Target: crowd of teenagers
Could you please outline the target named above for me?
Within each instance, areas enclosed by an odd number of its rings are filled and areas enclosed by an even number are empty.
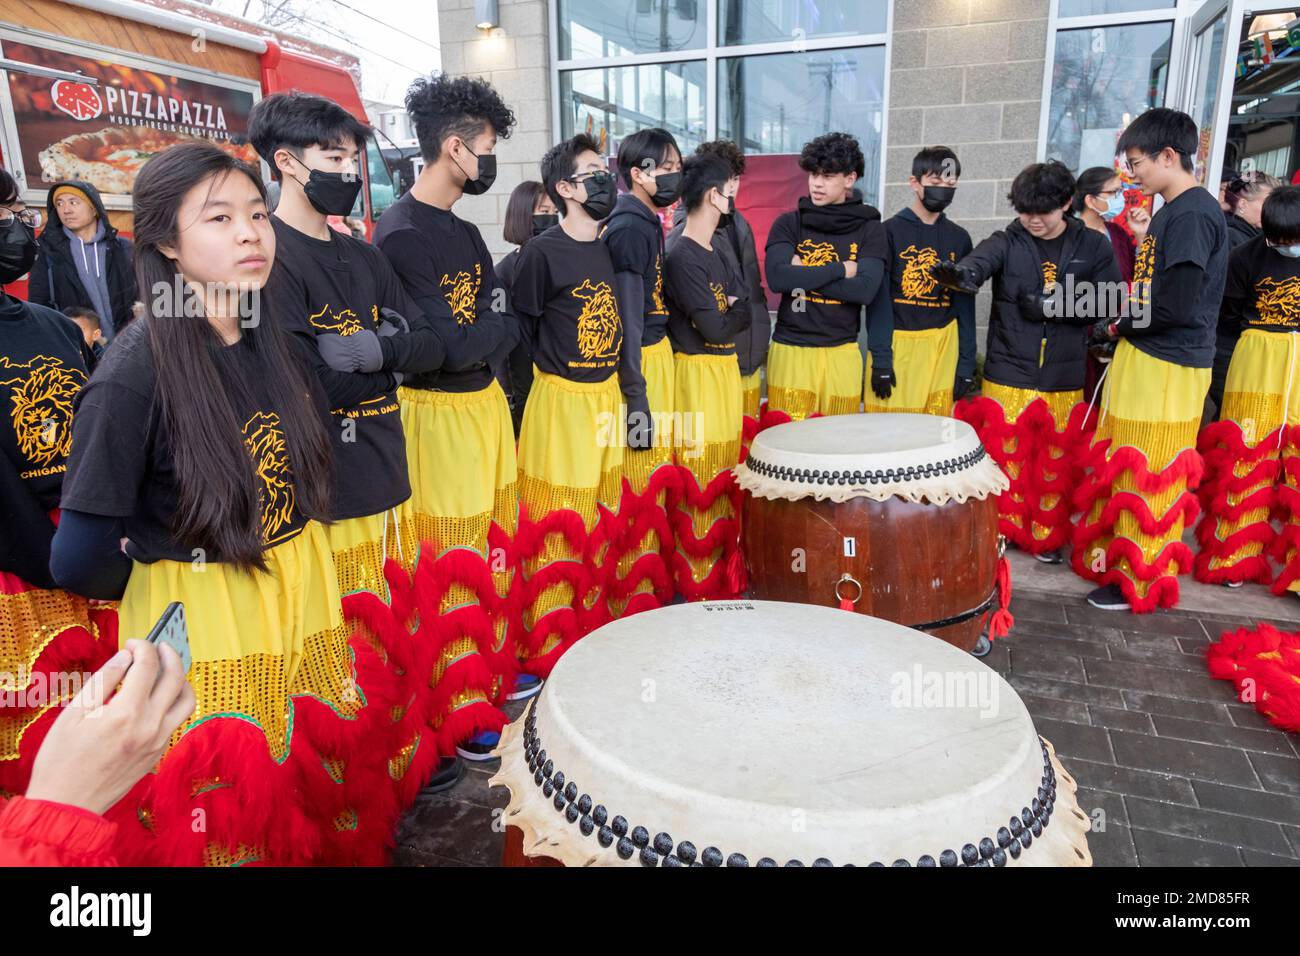
[[[831,131],[802,150],[809,194],[772,224],[761,266],[753,229],[734,208],[746,158],[730,141],[707,142],[686,157],[665,129],[644,129],[621,140],[612,173],[597,141],[581,133],[554,146],[508,200],[504,236],[519,248],[495,265],[478,230],[453,208],[494,185],[497,141],[510,136],[515,116],[486,81],[436,74],[413,83],[406,98],[425,164],[415,184],[380,218],[371,244],[330,227],[357,199],[359,157],[372,130],[332,101],[292,92],[258,102],[248,136],[280,187],[273,211],[259,173],[208,144],[174,146],[148,161],[134,183],[133,244],[116,234],[93,187],[72,181],[51,187],[44,232],[10,176],[0,173],[0,281],[30,273],[30,303],[6,294],[0,307],[0,506],[0,670],[16,675],[0,705],[0,859],[212,865],[385,863],[399,816],[422,789],[454,786],[466,760],[489,760],[505,721],[502,703],[534,694],[566,648],[607,621],[681,599],[732,598],[746,589],[734,468],[758,428],[814,416],[866,412],[953,414],[972,423],[1013,482],[1000,503],[1002,531],[1015,546],[1053,563],[1072,545],[1074,570],[1098,583],[1094,604],[1145,612],[1177,601],[1177,573],[1300,590],[1300,471],[1295,344],[1300,325],[1300,191],[1251,178],[1228,187],[1229,213],[1191,174],[1198,133],[1188,116],[1159,108],[1134,120],[1118,144],[1130,181],[1161,208],[1129,207],[1118,171],[1034,164],[1017,175],[1009,196],[1018,218],[979,244],[947,216],[962,170],[952,149],[928,147],[914,158],[911,205],[886,222],[861,196],[865,159],[853,136]],[[175,601],[184,604],[192,663],[138,640]],[[993,302],[982,372],[976,354],[975,293],[991,279]],[[1216,422],[1200,430],[1212,376],[1222,379]],[[58,677],[100,669],[110,678],[68,690]],[[1198,557],[1181,540],[1202,509]],[[773,332],[764,283],[780,300]]]

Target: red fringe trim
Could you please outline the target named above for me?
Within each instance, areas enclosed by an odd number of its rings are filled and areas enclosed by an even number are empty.
[[[1261,624],[1254,630],[1225,631],[1218,642],[1210,646],[1207,652],[1207,667],[1212,677],[1232,681],[1240,699],[1253,701],[1257,710],[1276,726],[1294,733],[1300,733],[1300,634],[1280,631],[1268,624]]]

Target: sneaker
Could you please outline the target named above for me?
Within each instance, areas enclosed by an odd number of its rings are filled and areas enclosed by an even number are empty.
[[[1105,610],[1131,610],[1130,605],[1123,595],[1119,586],[1114,584],[1108,584],[1092,591],[1087,597],[1088,603],[1097,608]]]
[[[1228,582],[1223,582],[1223,586],[1228,588],[1233,589],[1241,588],[1245,582],[1239,581],[1226,581]]]
[[[507,696],[507,700],[514,701],[527,699],[539,693],[543,685],[542,679],[530,674],[519,674],[516,680],[514,689]]]
[[[427,783],[421,792],[425,794],[439,793],[450,789],[458,784],[464,776],[466,771],[464,763],[455,757],[443,757]]]
[[[465,760],[477,762],[482,762],[497,759],[493,753],[500,741],[500,732],[486,731],[477,734],[456,748],[458,755]]]
[[[1033,555],[1035,559],[1042,563],[1050,565],[1057,565],[1063,563],[1063,558],[1060,548],[1049,552],[1037,553]]]

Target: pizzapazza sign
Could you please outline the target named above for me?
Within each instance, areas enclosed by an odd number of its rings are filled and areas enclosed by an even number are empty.
[[[73,179],[91,182],[114,208],[127,208],[135,177],[148,159],[172,145],[206,140],[250,163],[257,163],[255,152],[243,139],[258,90],[252,81],[205,74],[201,77],[170,73],[164,63],[98,51],[75,51],[63,42],[19,40],[0,31],[5,58],[96,79],[96,83],[45,77],[15,70],[8,72],[7,97],[12,108],[9,132],[16,140],[22,163],[13,162],[11,142],[6,147],[6,165],[22,169],[29,192],[40,190],[57,181]]]

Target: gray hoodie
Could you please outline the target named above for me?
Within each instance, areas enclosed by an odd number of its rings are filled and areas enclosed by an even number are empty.
[[[61,227],[69,242],[69,249],[78,275],[93,303],[94,309],[100,317],[102,334],[105,340],[111,339],[114,332],[112,321],[113,314],[108,286],[106,264],[107,250],[104,221],[101,216],[96,223],[96,232],[89,243],[84,242],[71,230],[65,226]]]

